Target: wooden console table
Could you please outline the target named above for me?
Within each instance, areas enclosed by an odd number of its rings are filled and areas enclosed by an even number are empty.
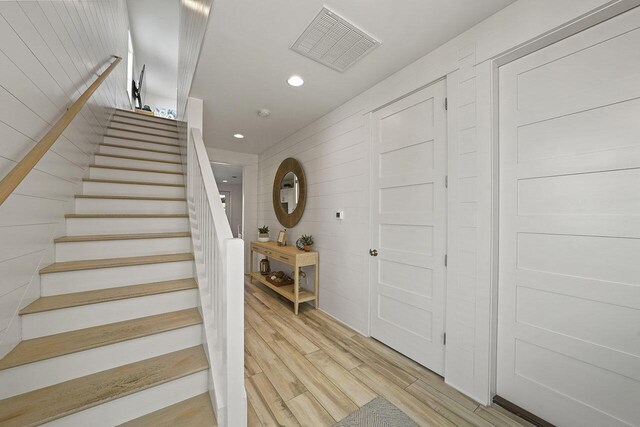
[[[293,246],[278,246],[276,242],[259,242],[255,241],[251,242],[250,263],[250,278],[256,280],[294,303],[294,312],[297,316],[299,304],[305,302],[314,300],[315,308],[318,308],[319,284],[318,257],[318,252],[314,251],[306,252],[300,250]],[[294,267],[294,285],[276,286],[267,281],[265,277],[258,272],[254,272],[253,268],[254,264],[254,253],[258,253],[272,259],[285,263]],[[314,266],[314,293],[299,288],[299,268],[306,266]]]

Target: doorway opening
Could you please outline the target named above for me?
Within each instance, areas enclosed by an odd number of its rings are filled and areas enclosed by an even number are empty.
[[[212,169],[224,208],[232,230],[233,236],[237,238],[242,238],[244,229],[243,221],[244,215],[243,180],[243,166],[230,164],[226,163],[212,162]]]

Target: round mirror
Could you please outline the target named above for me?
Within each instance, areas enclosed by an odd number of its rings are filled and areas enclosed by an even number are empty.
[[[281,164],[278,169],[274,180],[273,191],[273,203],[275,212],[279,222],[286,228],[290,228],[296,225],[301,219],[304,209],[306,201],[306,182],[303,170],[299,162],[292,158],[287,158]]]

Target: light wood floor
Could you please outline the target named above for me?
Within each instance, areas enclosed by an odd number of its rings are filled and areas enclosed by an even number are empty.
[[[301,305],[299,317],[294,315],[291,304],[278,298],[276,294],[259,285],[250,284],[247,277],[245,289],[245,381],[248,398],[248,426],[330,426],[378,396],[382,396],[402,410],[420,426],[532,426],[525,421],[497,406],[486,408],[446,385],[439,376],[373,339],[365,337],[341,324],[322,312],[305,304]]]

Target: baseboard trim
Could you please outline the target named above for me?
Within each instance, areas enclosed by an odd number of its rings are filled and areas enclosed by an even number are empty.
[[[494,403],[513,413],[523,419],[539,427],[555,427],[555,425],[550,423],[534,414],[507,400],[497,395],[493,399]]]

